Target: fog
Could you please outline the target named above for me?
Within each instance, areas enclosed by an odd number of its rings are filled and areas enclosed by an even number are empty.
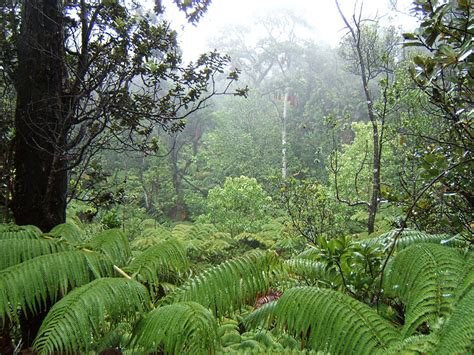
[[[304,35],[317,43],[325,43],[333,46],[337,46],[341,38],[345,33],[344,24],[338,12],[334,0],[242,0],[238,2],[230,0],[213,0],[207,13],[196,25],[187,24],[183,13],[179,12],[170,0],[165,0],[165,5],[168,19],[171,23],[180,33],[180,39],[185,59],[191,60],[201,53],[207,50],[217,49],[214,40],[225,28],[251,24],[255,18],[260,18],[271,12],[286,11],[290,10],[303,21],[311,26]],[[378,18],[382,25],[391,25],[411,31],[416,25],[414,17],[410,15],[411,0],[366,0],[362,1],[348,0],[341,0],[340,4],[344,12],[348,15],[352,14],[354,7],[358,8],[363,4],[363,17],[371,19]]]

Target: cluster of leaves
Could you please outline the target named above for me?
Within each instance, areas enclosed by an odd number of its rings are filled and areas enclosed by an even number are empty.
[[[413,57],[413,64],[411,68],[412,77],[417,86],[422,90],[435,109],[432,115],[441,127],[436,136],[424,135],[425,147],[417,153],[423,162],[424,180],[433,186],[424,202],[430,205],[439,204],[443,209],[437,211],[440,216],[449,216],[449,220],[459,229],[467,227],[472,223],[473,201],[472,187],[473,153],[473,100],[474,74],[472,41],[474,33],[472,29],[472,5],[470,1],[450,1],[446,2],[436,1],[414,0],[416,10],[421,19],[420,25],[416,32],[405,34],[405,46],[419,48],[423,51]],[[416,211],[423,209],[415,206]]]
[[[209,214],[203,218],[203,219],[215,224],[224,231],[229,233],[233,236],[243,232],[254,232],[259,231],[260,227],[268,221],[271,203],[271,199],[263,189],[256,179],[243,176],[239,177],[227,178],[223,187],[215,187],[209,191],[207,203]]]
[[[8,257],[0,272],[0,313],[4,334],[12,333],[15,326],[24,327],[43,310],[48,311],[32,345],[38,353],[89,351],[99,352],[111,348],[143,352],[224,352],[241,351],[256,352],[309,353],[313,351],[348,352],[426,350],[435,352],[451,347],[459,352],[472,350],[473,328],[472,319],[464,316],[473,305],[473,275],[472,252],[463,244],[439,245],[440,237],[406,231],[396,240],[402,247],[389,264],[384,283],[383,302],[387,303],[384,309],[405,310],[393,318],[388,311],[377,313],[372,306],[367,281],[352,274],[371,274],[370,268],[380,270],[381,255],[396,232],[379,238],[356,242],[348,238],[333,239],[317,247],[313,246],[296,258],[282,261],[275,252],[255,250],[191,275],[188,257],[193,242],[217,232],[214,226],[178,225],[172,231],[156,225],[145,233],[148,237],[130,243],[120,230],[110,230],[89,237],[76,225],[70,222],[44,234],[33,226],[20,227],[8,225],[0,226],[0,242]],[[146,238],[157,239],[152,243],[143,243]],[[401,326],[393,323],[393,319],[401,319]],[[270,297],[275,289],[279,289],[277,296]]]

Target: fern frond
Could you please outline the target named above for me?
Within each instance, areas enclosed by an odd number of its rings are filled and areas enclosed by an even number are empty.
[[[287,329],[289,333],[302,338],[312,349],[337,354],[347,353],[356,354],[367,354],[383,350],[399,340],[400,336],[397,329],[366,305],[342,293],[327,289],[320,289],[313,287],[302,287],[288,290],[282,295],[278,301],[274,312],[277,324],[280,329]]]
[[[64,243],[55,240],[41,239],[19,238],[21,239],[0,239],[0,248],[1,252],[0,265],[0,271],[6,268],[41,255],[50,254],[62,251],[69,250],[70,246]]]
[[[421,335],[411,336],[398,343],[395,344],[388,349],[385,353],[390,354],[432,354],[435,347],[439,340],[436,334],[431,334],[427,335]],[[436,355],[439,352],[435,352]],[[450,353],[449,351],[445,354]]]
[[[187,234],[192,227],[192,225],[188,224],[177,224],[172,230],[171,232],[173,237],[179,239],[185,239]]]
[[[388,268],[384,286],[387,295],[398,297],[406,307],[405,320],[403,331],[405,337],[412,335],[420,325],[426,322],[430,325],[434,325],[440,317],[445,316],[450,310],[450,305],[454,298],[455,291],[460,281],[464,265],[464,258],[456,249],[429,243],[422,243],[413,245],[397,253]]]
[[[132,260],[125,270],[137,277],[139,281],[144,281],[150,284],[156,284],[163,281],[175,280],[182,273],[188,269],[188,259],[186,255],[186,251],[182,245],[182,244],[175,240],[169,240],[158,244],[149,248]]]
[[[74,223],[68,220],[68,222],[54,226],[48,234],[56,238],[61,238],[69,242],[74,244],[78,244],[84,241],[85,237],[83,231]]]
[[[257,295],[265,292],[270,288],[271,282],[271,273],[278,264],[278,260],[276,254],[272,252],[264,252],[254,251],[237,258],[233,259],[211,268],[184,283],[184,284],[166,297],[162,302],[169,303],[184,301],[192,301],[197,302],[213,310],[215,315],[223,315],[239,308],[243,304],[254,301]]]
[[[326,283],[333,284],[340,284],[340,276],[334,269],[326,270],[325,264],[320,262],[315,261],[306,259],[291,259],[284,262],[287,267],[289,272],[303,278],[304,280],[312,282],[312,285],[316,285],[318,281],[322,281]]]
[[[187,233],[187,238],[192,239],[206,240],[207,239],[213,234],[218,232],[217,228],[214,225],[210,224],[194,224],[189,230]]]
[[[130,347],[141,352],[147,352],[161,351],[167,354],[179,354],[183,353],[196,354],[213,354],[219,345],[217,342],[219,338],[217,334],[217,322],[208,309],[197,303],[193,302],[182,302],[174,304],[160,307],[152,311],[141,320],[134,329],[130,343]]]
[[[104,231],[88,240],[86,246],[87,247],[104,254],[109,257],[112,262],[117,265],[122,266],[126,264],[131,256],[130,246],[127,238],[123,232],[119,229],[110,229]]]
[[[401,250],[414,244],[423,243],[427,243],[440,244],[448,246],[463,246],[467,244],[464,240],[459,237],[454,237],[444,234],[431,235],[420,231],[408,229],[404,229],[399,237],[398,237],[396,245],[396,250]],[[375,238],[362,240],[359,242],[364,242],[380,244],[387,248],[392,244],[394,238],[397,234],[398,230],[394,229]]]
[[[16,308],[20,307],[24,313],[28,310],[35,314],[44,309],[49,301],[54,302],[62,295],[74,288],[88,283],[96,278],[113,274],[113,268],[109,261],[101,255],[94,253],[89,253],[78,251],[66,251],[53,254],[40,256],[0,271],[0,319],[16,318]]]
[[[95,343],[94,342],[93,352],[99,354],[107,354],[107,349],[119,348],[124,349],[126,345],[129,342],[131,334],[132,326],[129,322],[122,322],[117,324],[101,338]]]
[[[270,323],[273,321],[274,311],[278,300],[274,300],[276,301],[269,302],[265,304],[253,311],[249,314],[243,319],[243,323],[247,329],[254,329],[260,327],[265,328],[269,327]]]
[[[146,288],[137,281],[117,278],[101,278],[73,290],[52,307],[42,324],[33,345],[34,349],[41,354],[49,354],[57,351],[61,352],[76,353],[80,351],[88,351],[91,347],[94,340],[100,338],[102,330],[112,322],[117,322],[126,319],[135,319],[138,314],[145,312],[150,302]]]
[[[0,224],[0,240],[7,239],[36,239],[40,238],[43,233],[38,227],[31,225],[27,225],[21,226],[10,224]]]
[[[172,236],[171,231],[162,226],[157,226],[153,228],[146,228],[141,234],[139,238],[143,238],[154,237],[163,240],[165,240],[173,237]]]
[[[474,305],[474,272],[471,258],[468,262],[467,273],[463,279],[463,282],[457,296],[455,304],[453,305],[454,309],[441,328],[439,332],[440,336],[440,340],[437,347],[434,352],[439,354],[450,353],[470,353],[474,353],[474,319],[473,315]]]

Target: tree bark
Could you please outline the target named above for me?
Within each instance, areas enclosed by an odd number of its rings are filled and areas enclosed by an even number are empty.
[[[54,226],[65,221],[66,198],[68,177],[63,157],[67,132],[63,117],[62,94],[64,57],[63,52],[63,20],[61,2],[57,0],[30,0],[24,2],[18,52],[18,69],[16,76],[17,101],[15,119],[16,134],[14,151],[15,181],[13,196],[13,210],[16,223],[21,225],[33,224],[47,232]]]

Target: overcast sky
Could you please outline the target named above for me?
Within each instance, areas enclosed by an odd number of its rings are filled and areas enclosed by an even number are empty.
[[[192,59],[204,51],[214,49],[212,41],[224,27],[248,23],[253,16],[261,16],[272,9],[293,9],[298,16],[303,17],[314,29],[311,33],[312,38],[317,42],[323,41],[336,46],[344,32],[344,25],[337,10],[334,0],[213,0],[208,11],[196,26],[187,25],[184,20],[184,16],[177,11],[171,0],[167,0],[163,2],[166,7],[168,16],[174,28],[180,32],[180,40],[186,60]],[[389,0],[364,0],[364,13],[366,17],[383,16],[382,21],[386,24],[401,26],[407,29],[413,29],[415,22],[413,18],[400,12],[390,12]],[[338,0],[347,16],[351,16],[354,6],[355,0]],[[403,12],[408,13],[411,6],[411,0],[397,0],[397,8]]]

